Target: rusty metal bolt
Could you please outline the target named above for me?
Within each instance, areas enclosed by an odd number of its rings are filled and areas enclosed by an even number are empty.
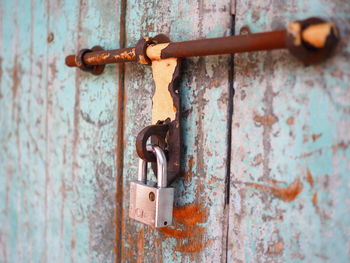
[[[306,65],[316,64],[321,62],[330,57],[340,39],[338,27],[333,23],[328,22],[320,18],[313,17],[305,20],[296,21],[290,24],[287,29],[286,40],[287,47],[292,54],[299,59]]]
[[[91,49],[84,49],[80,50],[75,58],[75,62],[78,68],[82,70],[83,71],[91,73],[95,75],[99,75],[103,73],[105,66],[106,65],[90,66],[86,65],[83,58],[84,58],[84,55],[90,52],[99,51],[105,50],[101,47],[99,46],[95,46]]]

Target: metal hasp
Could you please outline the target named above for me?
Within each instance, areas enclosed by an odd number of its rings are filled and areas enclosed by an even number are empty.
[[[159,45],[162,43],[169,43],[170,39],[166,36],[161,34],[153,38],[146,38],[142,39],[137,43],[136,52],[140,63],[151,65],[152,67],[153,78],[155,83],[155,91],[153,95],[152,114],[152,125],[145,127],[138,135],[136,139],[136,150],[139,157],[148,162],[152,162],[152,167],[155,174],[158,175],[158,169],[156,168],[155,157],[146,147],[147,142],[151,137],[151,143],[160,146],[164,151],[167,157],[168,162],[167,167],[168,177],[168,182],[172,183],[180,174],[181,143],[180,100],[179,91],[177,88],[177,81],[179,77],[180,67],[180,58],[173,58],[161,59],[159,58],[149,59],[146,53],[150,45]]]
[[[87,49],[81,50],[78,55],[70,55],[66,57],[66,65],[70,67],[77,67],[84,71],[97,75],[102,73],[105,64],[128,62],[135,62],[152,66],[153,76],[156,88],[153,98],[152,115],[152,125],[145,128],[138,134],[136,141],[136,147],[139,157],[145,161],[152,162],[153,171],[157,173],[154,155],[146,149],[148,139],[151,138],[151,143],[160,146],[165,152],[168,162],[168,182],[172,183],[180,174],[181,141],[180,100],[179,91],[176,84],[179,76],[180,68],[180,57],[186,57],[216,55],[279,49],[288,49],[290,53],[307,65],[319,63],[331,55],[340,39],[338,28],[335,24],[316,17],[293,22],[285,30],[217,38],[178,42],[171,42],[166,35],[158,35],[153,38],[146,37],[140,40],[135,47],[112,50],[104,50],[100,47],[95,47],[91,50]]]

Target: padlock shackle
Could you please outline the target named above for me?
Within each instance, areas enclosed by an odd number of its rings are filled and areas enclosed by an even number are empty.
[[[146,149],[156,155],[157,165],[157,175],[158,179],[157,181],[157,185],[159,188],[163,188],[167,187],[167,161],[166,156],[164,152],[159,146],[153,145],[147,145]],[[140,173],[140,168],[139,171]]]
[[[140,158],[139,160],[138,167],[138,181],[143,183],[146,184],[147,178],[147,162]]]

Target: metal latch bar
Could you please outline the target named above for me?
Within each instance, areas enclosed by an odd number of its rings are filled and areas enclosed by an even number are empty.
[[[320,18],[313,17],[303,20],[293,22],[284,30],[233,36],[216,38],[156,44],[158,43],[150,43],[147,47],[146,53],[149,60],[156,60],[168,58],[173,58],[227,54],[279,49],[289,49],[292,54],[301,60],[306,64],[311,64],[320,62],[329,56],[339,40],[339,35],[337,27],[334,23],[330,23]],[[82,63],[86,66],[96,66],[115,63],[137,61],[145,65],[145,58],[139,58],[144,54],[138,54],[137,47],[131,47],[119,49],[86,52],[81,59],[82,61],[75,55],[70,55],[66,57],[66,65],[70,67],[78,67]]]

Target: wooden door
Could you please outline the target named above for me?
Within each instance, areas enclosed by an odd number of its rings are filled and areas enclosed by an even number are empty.
[[[0,262],[349,262],[349,245],[350,105],[349,40],[350,4],[345,1],[246,1],[240,0],[182,1],[130,0],[112,1],[74,0],[69,1],[16,0],[0,2]],[[137,133],[151,122],[151,98],[154,87],[150,67],[133,63],[107,66],[103,75],[95,76],[64,66],[64,56],[98,44],[108,49],[134,45],[142,37],[165,33],[174,41],[225,36],[239,33],[244,26],[257,33],[285,27],[291,21],[319,15],[338,24],[342,39],[334,57],[318,66],[305,67],[284,50],[234,55],[215,56],[184,59],[180,87],[183,117],[183,177],[174,184],[176,188],[173,227],[156,230],[128,219],[129,183],[137,175],[137,157],[134,144]]]

